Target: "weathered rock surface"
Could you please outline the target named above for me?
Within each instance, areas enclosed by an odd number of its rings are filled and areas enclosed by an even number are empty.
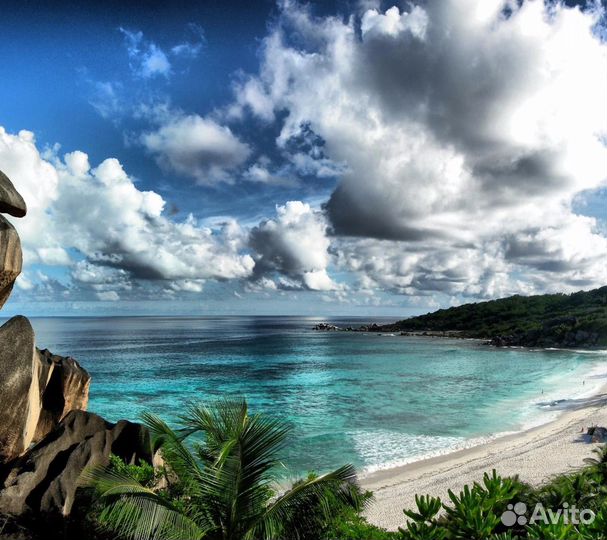
[[[0,216],[0,308],[5,304],[12,290],[15,280],[20,273],[22,268],[22,254],[20,240],[16,230],[4,217]]]
[[[0,173],[0,213],[5,213],[17,217],[25,217],[27,210],[26,205],[20,194],[19,194],[10,180],[1,170]]]
[[[49,433],[70,410],[85,409],[87,405],[90,376],[73,358],[66,358],[51,354],[48,350],[40,351],[35,348],[35,337],[33,329],[27,318],[19,316],[11,319],[0,328],[0,462],[6,462],[22,454],[34,442],[39,440]]]
[[[88,397],[91,378],[87,371],[83,369],[73,357],[64,357],[52,354],[49,349],[41,350],[37,350],[38,361],[41,363],[39,383],[39,390],[41,398],[41,410],[34,437],[34,441],[39,441],[56,427],[62,418],[71,410],[86,410],[88,403]]]
[[[151,463],[153,459],[149,433],[144,426],[123,420],[113,424],[94,414],[81,411],[71,411],[56,428],[25,455],[4,467],[4,472],[0,480],[0,512],[13,515],[21,515],[28,512],[42,512],[59,513],[65,516],[69,515],[75,498],[79,476],[86,466],[108,465],[110,453],[119,456],[128,463],[134,463],[142,460]]]
[[[34,331],[26,317],[19,316],[11,319],[0,328],[0,461],[6,461],[24,452],[32,441],[36,430],[40,409],[40,398],[38,380],[41,365],[39,361],[34,362],[36,352]],[[36,384],[31,384],[34,379]]]

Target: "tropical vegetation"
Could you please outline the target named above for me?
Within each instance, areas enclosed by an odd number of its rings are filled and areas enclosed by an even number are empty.
[[[501,299],[475,303],[470,303],[399,321],[393,324],[373,327],[373,330],[424,332],[459,332],[462,336],[475,338],[492,339],[498,336],[506,336],[515,344],[535,346],[607,346],[607,285],[598,289],[567,294],[548,294],[524,297],[517,295]]]
[[[557,476],[540,488],[533,488],[516,478],[501,477],[495,470],[458,492],[449,491],[447,500],[427,495],[416,496],[416,507],[403,510],[403,526],[397,531],[388,531],[367,522],[363,511],[373,498],[371,492],[363,492],[356,482],[354,469],[349,464],[323,476],[312,474],[293,483],[288,489],[280,487],[282,464],[280,457],[291,429],[283,422],[250,413],[245,401],[222,401],[211,407],[192,405],[184,412],[179,429],[172,429],[156,416],[147,413],[143,418],[152,433],[155,447],[163,455],[164,465],[154,468],[148,464],[127,465],[115,456],[108,467],[88,470],[83,482],[96,488],[98,499],[93,505],[93,520],[101,530],[112,533],[112,538],[137,539],[330,540],[558,540],[607,540],[607,447],[596,447],[594,457],[587,459],[585,466],[570,474]],[[566,508],[584,509],[592,514],[592,520],[574,522],[567,518]],[[554,513],[551,521],[531,521],[531,512],[538,505]],[[524,518],[506,522],[502,519],[505,512]],[[512,514],[521,504],[526,504],[527,513]]]
[[[189,539],[232,540],[290,538],[314,538],[336,509],[349,508],[360,512],[368,498],[363,497],[355,481],[355,469],[349,464],[321,476],[311,475],[294,483],[289,489],[281,489],[279,482],[284,468],[280,459],[291,429],[285,422],[249,412],[247,402],[223,400],[211,407],[191,404],[180,418],[180,427],[174,430],[154,414],[145,414],[142,419],[151,432],[155,447],[160,450],[165,465],[157,472],[143,466],[127,467],[113,460],[109,467],[88,469],[83,476],[83,483],[94,485],[104,505],[97,517],[98,523],[121,537],[140,540],[182,540]]]

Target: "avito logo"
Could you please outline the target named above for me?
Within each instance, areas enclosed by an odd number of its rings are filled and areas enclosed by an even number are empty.
[[[581,524],[587,525],[592,523],[596,517],[593,511],[589,509],[579,509],[573,505],[571,506],[567,503],[563,503],[563,507],[556,510],[551,509],[547,509],[540,503],[536,504],[530,517],[527,517],[527,505],[522,502],[507,505],[507,510],[502,513],[501,520],[506,527],[511,527],[517,524],[522,526],[528,524],[540,523],[551,524],[557,524],[562,520],[563,523],[576,525]]]

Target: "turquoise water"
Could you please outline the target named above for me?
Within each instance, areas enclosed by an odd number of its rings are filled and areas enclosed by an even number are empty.
[[[597,353],[490,348],[473,341],[408,337],[355,333],[319,333],[310,329],[320,319],[259,317],[177,318],[53,318],[32,320],[39,345],[61,354],[75,356],[92,375],[89,409],[111,420],[134,419],[144,410],[152,410],[170,420],[177,416],[188,399],[209,401],[222,396],[246,396],[253,408],[289,420],[294,428],[293,440],[285,460],[290,471],[322,470],[349,462],[366,471],[402,463],[474,444],[495,436],[549,420],[567,402],[590,392],[603,381],[606,355]],[[362,324],[365,320],[331,320],[337,324]]]

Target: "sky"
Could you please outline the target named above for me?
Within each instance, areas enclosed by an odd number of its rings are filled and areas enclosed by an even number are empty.
[[[255,314],[404,316],[459,304],[517,294],[576,291],[607,285],[607,29],[604,3],[506,0],[346,1],[302,3],[294,0],[251,2],[3,2],[0,50],[0,167],[28,202],[28,216],[11,220],[21,236],[25,267],[3,312],[7,315],[206,315]]]

